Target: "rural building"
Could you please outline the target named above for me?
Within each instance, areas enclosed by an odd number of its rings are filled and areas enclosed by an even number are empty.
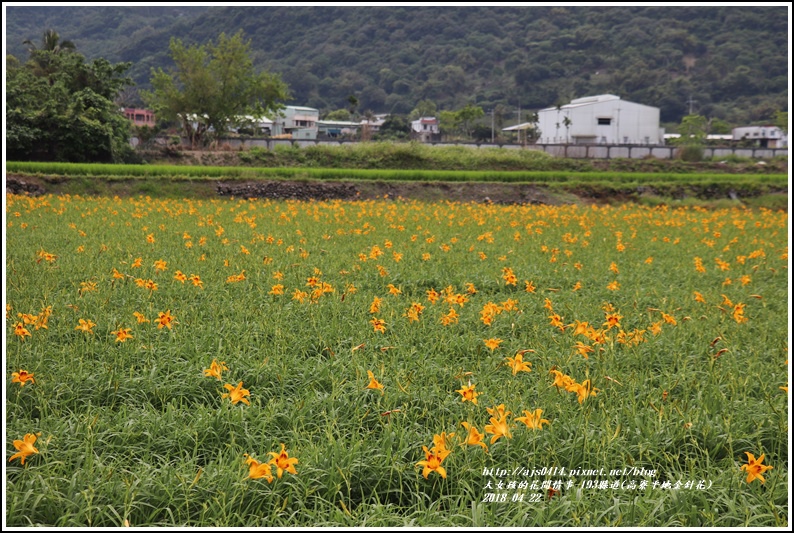
[[[659,128],[660,112],[658,108],[621,100],[618,96],[606,94],[575,99],[565,105],[543,109],[538,112],[540,136],[537,142],[541,144],[624,144],[657,145],[663,144],[663,130]]]
[[[136,126],[148,126],[153,128],[156,123],[156,118],[154,113],[150,110],[134,108],[122,108],[122,111],[125,117],[131,121]]]
[[[747,127],[740,127],[732,129],[732,137],[734,141],[753,141],[754,144],[762,148],[781,148],[787,146],[787,136],[779,127],[773,126],[749,126]]]
[[[238,133],[247,133],[253,136],[270,136],[273,128],[273,121],[265,117],[255,117],[250,115],[237,117],[237,124],[229,129],[230,131]]]
[[[277,136],[290,135],[292,139],[304,139],[313,140],[317,138],[319,117],[319,110],[314,108],[294,106],[287,106],[282,111],[282,116],[275,119],[273,125],[272,136]]]
[[[532,122],[525,122],[501,129],[502,132],[515,133],[519,144],[526,144],[529,136],[533,134],[536,130],[536,124]]]
[[[420,118],[411,122],[411,134],[412,138],[420,140],[422,142],[426,142],[440,140],[439,120],[435,117],[420,117]]]
[[[364,141],[371,139],[371,137],[379,132],[381,127],[385,122],[389,114],[377,114],[379,115],[374,115],[370,118],[365,118],[361,120],[361,140]]]
[[[730,134],[706,134],[705,140],[711,144],[715,144],[730,145],[734,137]],[[681,135],[677,133],[665,133],[664,136],[665,144],[671,144],[667,141],[675,141],[680,138]]]
[[[362,119],[360,123],[362,130],[365,128],[371,133],[377,133],[380,129],[389,115],[387,114],[375,114],[371,120],[366,118]]]
[[[334,138],[356,134],[361,125],[360,123],[349,121],[338,121],[320,120],[317,122],[318,134],[333,138]]]

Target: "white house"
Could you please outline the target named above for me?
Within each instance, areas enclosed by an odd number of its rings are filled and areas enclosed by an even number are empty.
[[[732,129],[732,137],[734,141],[748,140],[756,142],[759,147],[766,148],[778,148],[787,147],[787,137],[783,131],[778,127],[769,125],[771,126],[758,126],[740,127]]]
[[[659,145],[664,143],[664,132],[659,126],[660,112],[658,108],[621,100],[618,96],[606,94],[575,99],[565,105],[543,109],[538,112],[540,136],[537,142],[541,144],[626,144]]]
[[[440,137],[439,120],[435,117],[420,117],[420,118],[411,122],[411,129],[412,137],[417,138],[422,142],[425,142],[438,139]]]

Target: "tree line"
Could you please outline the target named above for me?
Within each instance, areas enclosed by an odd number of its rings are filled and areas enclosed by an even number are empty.
[[[128,142],[132,127],[119,111],[127,90],[135,84],[127,74],[132,64],[128,62],[113,64],[103,58],[87,61],[71,41],[62,40],[55,30],[46,30],[39,46],[27,39],[29,59],[23,64],[13,56],[7,56],[7,151],[9,158],[24,160],[113,161],[136,160]],[[253,59],[252,40],[245,38],[242,30],[231,36],[221,33],[215,41],[189,45],[172,36],[168,47],[173,64],[172,68],[151,68],[150,89],[138,92],[142,101],[158,115],[161,125],[176,125],[195,147],[205,146],[212,140],[224,136],[230,129],[242,127],[260,117],[277,118],[292,94],[292,89],[280,74],[256,68]],[[422,99],[407,113],[391,113],[377,137],[382,140],[407,138],[410,130],[408,121],[423,116],[437,116],[443,133],[449,139],[489,141],[498,137],[509,110],[501,103],[489,109],[490,127],[483,106],[469,103],[456,109],[439,109],[433,99]],[[352,92],[347,98],[347,107],[326,112],[326,119],[345,120],[355,116],[372,119],[372,110],[356,115],[361,98]],[[682,127],[687,128],[701,119],[706,120],[706,132],[728,127],[727,122],[691,114],[684,117]],[[537,125],[537,113],[526,112],[516,117]],[[150,138],[154,131],[137,129],[138,138]],[[530,128],[528,135],[538,135],[537,128]]]
[[[314,107],[324,113],[346,107],[350,95],[356,95],[361,112],[409,114],[420,100],[433,100],[439,109],[456,110],[472,104],[488,111],[499,106],[535,110],[567,102],[578,97],[609,93],[631,101],[660,108],[662,125],[678,124],[685,115],[695,113],[739,126],[767,120],[776,109],[788,110],[788,11],[786,6],[530,6],[333,6],[131,7],[9,8],[7,38],[9,50],[21,58],[20,42],[52,24],[79,44],[86,56],[133,63],[128,73],[141,89],[151,90],[151,68],[169,68],[169,41],[174,36],[189,46],[215,40],[222,30],[231,35],[241,29],[251,39],[253,64],[259,70],[278,73],[291,90],[290,104]],[[130,101],[131,106],[142,104],[141,97]]]

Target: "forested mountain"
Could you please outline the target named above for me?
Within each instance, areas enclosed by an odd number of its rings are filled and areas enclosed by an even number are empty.
[[[29,7],[6,7],[7,51],[22,60],[27,58],[26,38],[37,43],[46,29],[53,28],[89,59],[101,56],[113,62],[132,61],[129,73],[141,88],[148,87],[151,67],[170,67],[168,46],[171,36],[190,44],[215,40],[221,31],[231,35],[241,29],[251,41],[257,66],[280,73],[292,91],[291,104],[317,107],[324,112],[347,107],[350,94],[359,98],[358,111],[409,113],[420,100],[431,100],[441,109],[457,109],[470,103],[489,109],[500,104],[512,109],[536,110],[584,96],[610,92],[630,101],[660,107],[663,123],[676,123],[690,111],[737,125],[769,120],[776,110],[788,110],[788,6],[642,7],[419,7]]]

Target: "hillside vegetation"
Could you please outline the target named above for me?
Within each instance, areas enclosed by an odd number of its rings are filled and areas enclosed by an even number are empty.
[[[776,110],[788,110],[787,10],[786,6],[720,7],[401,7],[7,7],[7,52],[23,59],[28,54],[22,40],[37,40],[44,29],[52,26],[89,58],[101,55],[112,61],[133,61],[130,73],[140,88],[147,88],[152,67],[169,67],[168,44],[172,36],[189,43],[201,43],[242,29],[251,40],[257,66],[282,74],[294,97],[289,103],[317,107],[324,112],[347,107],[350,94],[358,97],[358,111],[409,113],[420,100],[431,100],[441,109],[453,109],[472,103],[487,109],[500,104],[514,110],[538,109],[590,94],[611,93],[632,101],[661,108],[662,123],[676,123],[690,111],[735,125],[768,121]],[[496,121],[515,119],[513,115],[497,115]]]

